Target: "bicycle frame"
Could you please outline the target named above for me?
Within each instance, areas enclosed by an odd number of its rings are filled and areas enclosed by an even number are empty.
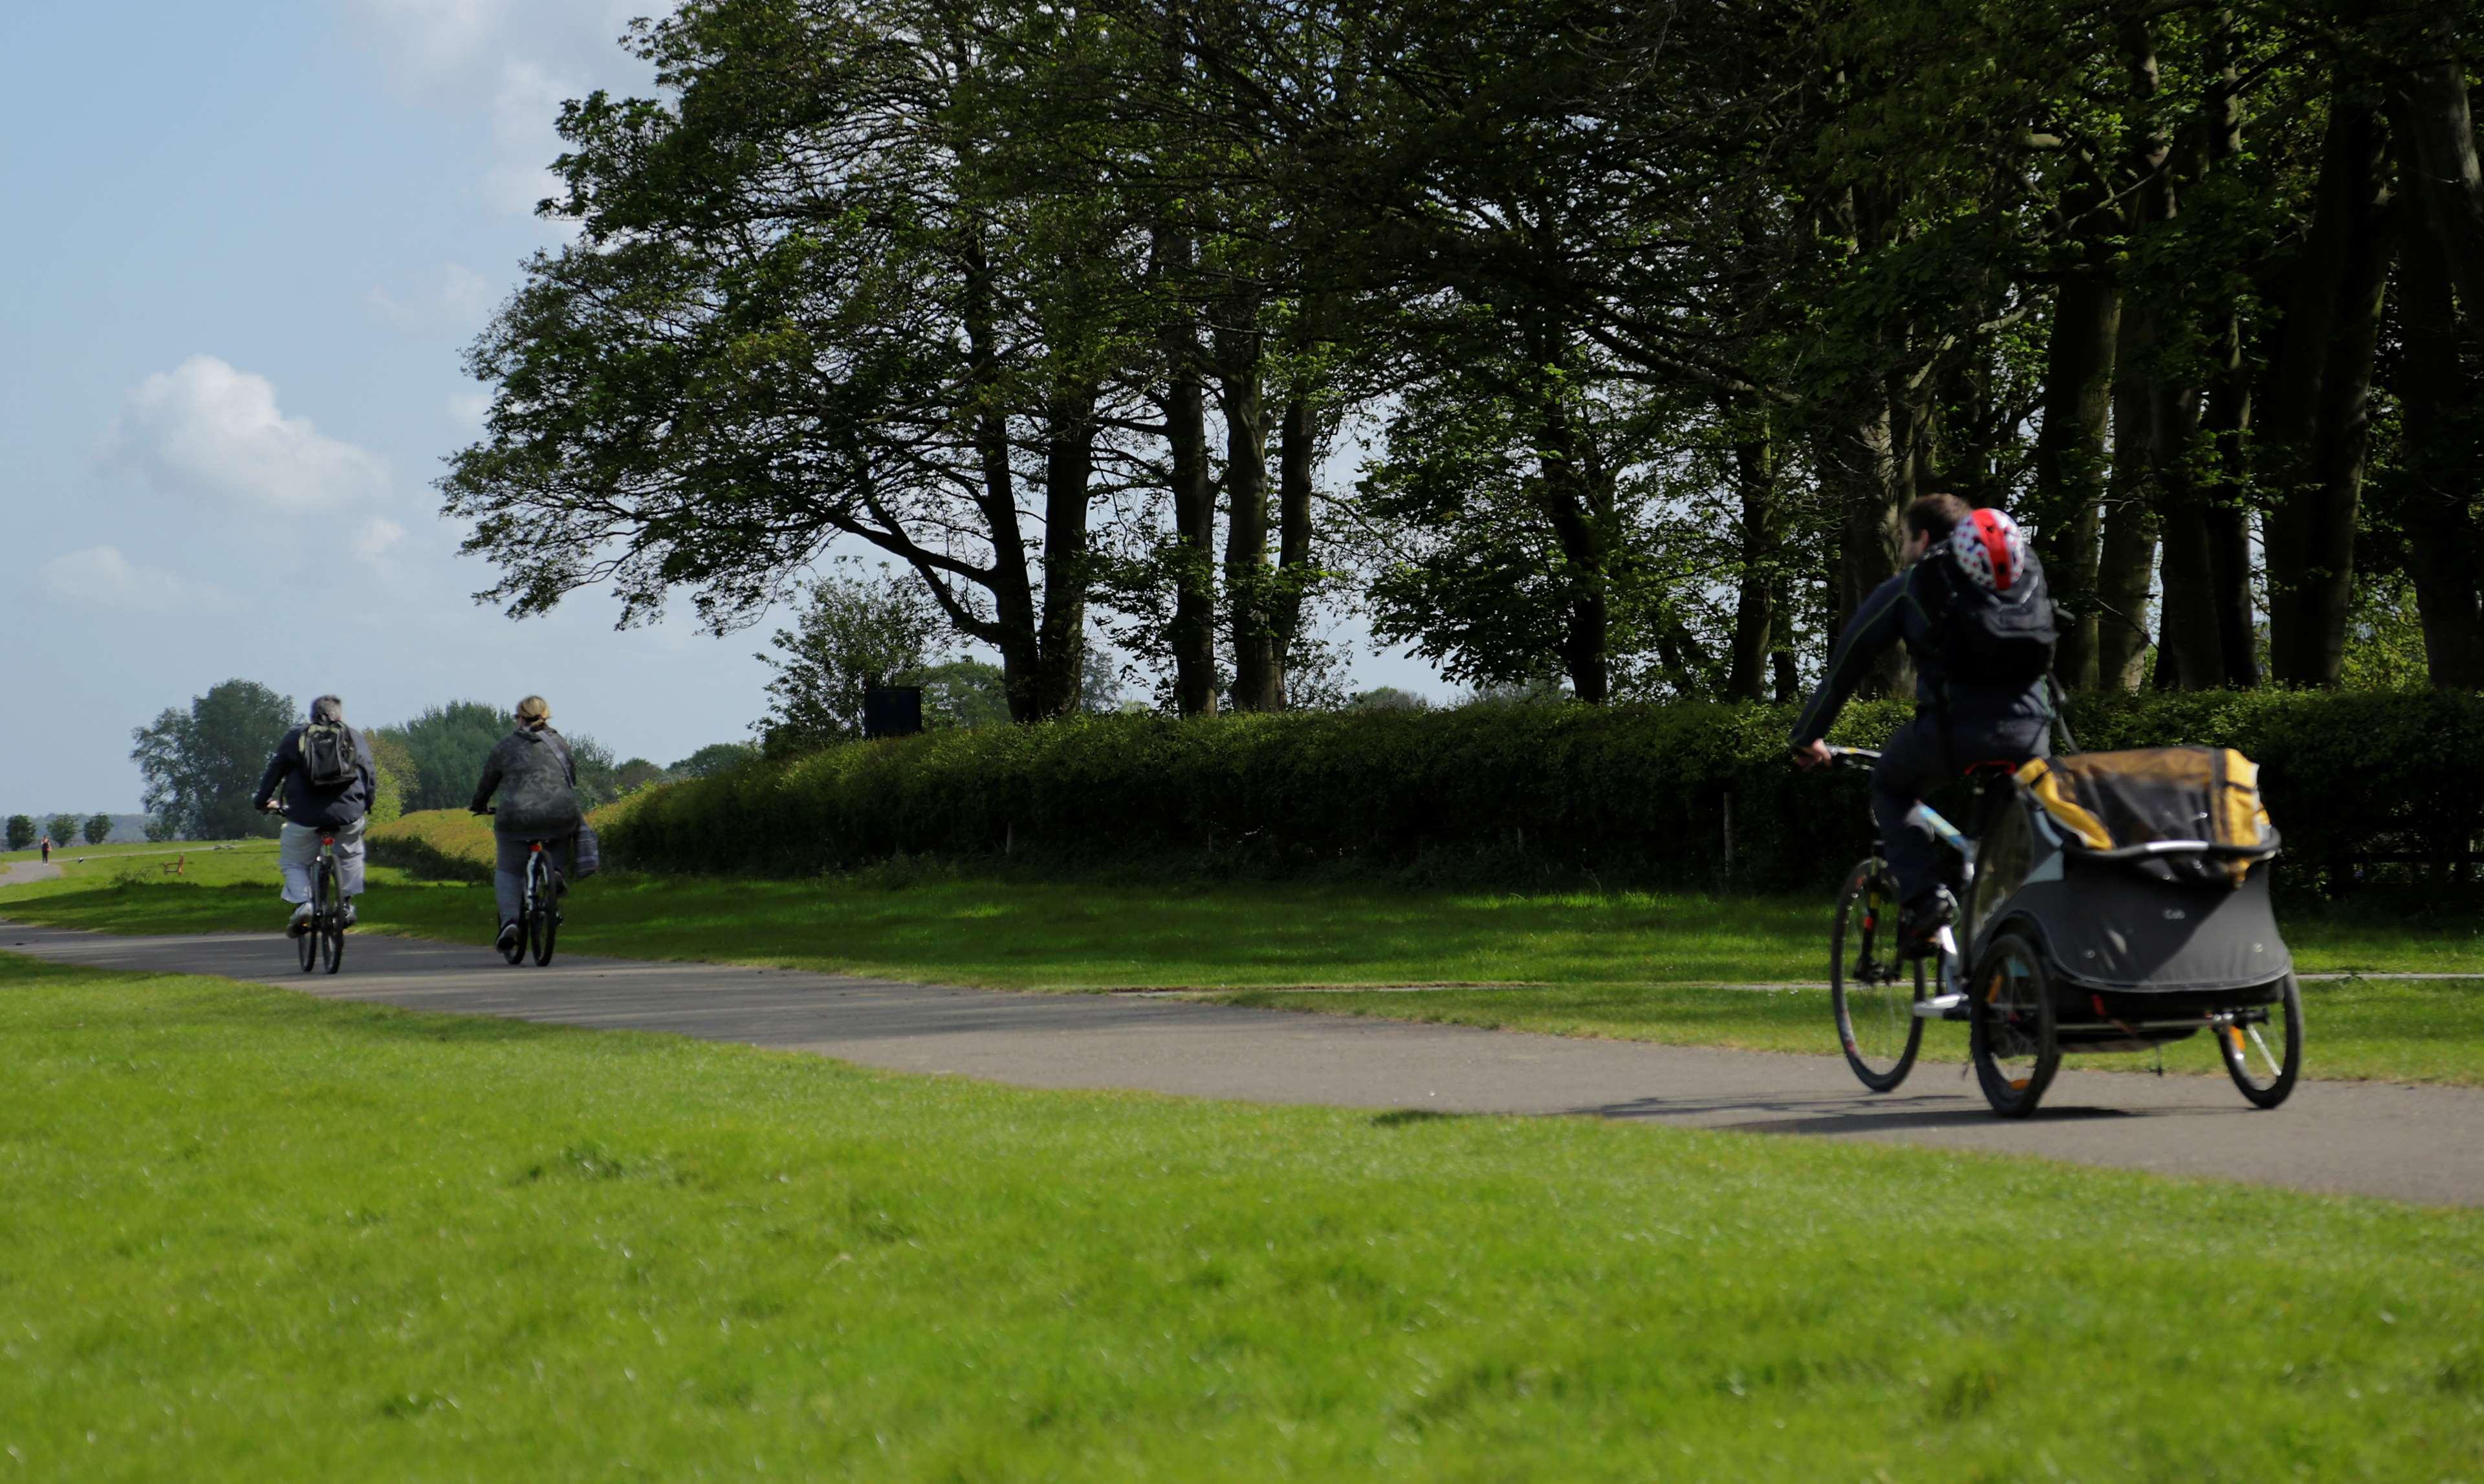
[[[1963,904],[1972,900],[1978,850],[1977,842],[1925,803],[1918,801],[1908,815],[1908,821],[1928,828],[1938,842],[1958,853],[1961,863],[1959,902]],[[1956,924],[1942,926],[1936,936],[1939,989],[1944,994],[1963,991],[1963,957],[1958,941]],[[1873,854],[1881,855],[1884,843],[1875,838]]]

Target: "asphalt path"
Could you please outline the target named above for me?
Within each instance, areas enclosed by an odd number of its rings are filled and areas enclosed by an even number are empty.
[[[60,866],[40,861],[30,861],[0,865],[0,887],[14,886],[61,877],[64,874]]]
[[[1998,1120],[1956,1065],[1924,1065],[1897,1094],[1866,1095],[1840,1059],[1554,1037],[1229,1007],[1127,995],[1008,993],[739,966],[560,957],[548,968],[508,967],[488,950],[418,939],[353,936],[339,976],[301,974],[288,942],[275,933],[129,937],[0,923],[0,949],[94,968],[218,975],[339,999],[598,1029],[637,1029],[828,1056],[871,1066],[1054,1089],[1125,1089],[1214,1098],[1472,1114],[1573,1114],[1718,1129],[1883,1141],[2456,1205],[2484,1205],[2484,1090],[2306,1081],[2279,1111],[2252,1111],[2224,1078],[2065,1071],[2035,1119]],[[2317,1059],[2317,998],[2312,1000],[2310,1056]]]

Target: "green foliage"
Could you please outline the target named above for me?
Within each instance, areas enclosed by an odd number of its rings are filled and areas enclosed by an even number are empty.
[[[363,735],[373,755],[377,791],[368,810],[368,819],[374,825],[399,819],[407,810],[407,797],[418,789],[419,781],[418,767],[400,730],[384,728],[365,731]]]
[[[852,744],[636,796],[612,812],[603,829],[612,859],[652,868],[806,871],[912,853],[977,855],[1038,850],[1082,859],[1168,856],[1282,873],[1344,861],[1390,871],[1478,868],[1509,875],[1755,888],[1824,886],[1870,838],[1861,773],[1797,774],[1785,760],[1788,708],[1687,703],[1589,708],[1566,704],[1472,706],[1437,712],[1381,710],[1191,720],[1127,715]],[[2484,818],[2484,781],[2467,754],[2484,728],[2484,696],[2424,691],[2381,695],[2270,691],[2083,699],[2071,714],[2080,742],[2092,749],[2185,742],[2236,746],[2260,763],[2269,803],[2289,843],[2285,877],[2303,883],[2345,872],[2348,853],[2374,849],[2459,850]],[[1835,740],[1869,745],[1909,713],[1887,703],[1850,707]],[[1733,855],[1728,878],[1725,847],[1729,796]]]
[[[36,821],[32,817],[22,814],[9,816],[6,825],[7,848],[12,850],[22,850],[32,848],[38,842],[39,832]]]
[[[667,772],[678,777],[703,778],[756,760],[761,753],[757,744],[745,742],[728,742],[706,745],[671,765]]]
[[[576,774],[576,790],[581,808],[591,810],[619,797],[625,791],[620,784],[619,768],[610,749],[591,737],[581,734],[567,737]]]
[[[56,847],[65,847],[75,843],[80,832],[81,821],[72,814],[61,813],[49,817],[44,825],[44,832],[53,842]]]
[[[511,713],[489,704],[468,700],[430,707],[401,726],[386,730],[414,761],[414,786],[404,794],[403,808],[409,812],[462,806],[470,800],[491,750],[512,726]]]
[[[252,807],[256,781],[288,729],[300,720],[291,702],[268,688],[237,679],[222,683],[194,700],[187,712],[166,709],[151,726],[135,729],[133,756],[145,780],[145,807],[158,816],[164,838],[214,840],[269,835],[278,828],[275,818]]]
[[[82,832],[85,842],[91,845],[101,845],[107,840],[113,830],[113,821],[108,813],[98,813],[89,818],[82,826]]]
[[[891,678],[895,684],[920,686],[924,691],[924,717],[927,728],[952,727],[968,728],[1008,724],[1011,719],[1002,669],[994,664],[960,657],[943,663],[905,670]]]
[[[614,780],[617,788],[622,795],[668,778],[667,771],[646,758],[633,758],[620,763],[615,771]]]
[[[873,686],[898,684],[903,673],[922,669],[930,642],[942,629],[938,612],[920,587],[883,570],[875,580],[835,573],[813,582],[796,629],[774,634],[775,653],[758,656],[776,672],[766,688],[772,700],[769,714],[759,724],[770,752],[785,755],[861,736],[865,691]],[[967,676],[943,679],[944,693],[957,690],[971,705]]]

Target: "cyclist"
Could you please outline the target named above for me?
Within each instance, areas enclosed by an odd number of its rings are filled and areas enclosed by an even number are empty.
[[[496,849],[495,889],[500,923],[499,947],[506,954],[524,931],[520,920],[531,840],[560,841],[562,851],[584,820],[576,796],[576,767],[567,742],[549,726],[551,711],[543,696],[529,695],[517,704],[515,730],[495,745],[469,808],[477,814],[486,812],[497,791],[500,800],[495,820]],[[566,874],[567,859],[556,859],[554,864]]]
[[[1904,511],[1906,566],[1866,598],[1845,627],[1820,685],[1796,723],[1791,740],[1796,765],[1809,769],[1831,760],[1823,737],[1845,702],[1889,648],[1903,641],[1916,666],[1916,713],[1888,739],[1872,777],[1872,805],[1902,902],[1901,951],[1919,957],[1930,953],[1940,929],[1955,919],[1958,904],[1940,878],[1938,848],[1931,831],[1908,818],[1922,796],[1967,766],[1988,760],[2015,764],[2048,753],[2052,709],[2048,688],[2055,633],[2053,606],[2040,565],[2016,523],[1997,509],[1972,509],[1953,495],[1935,494],[1916,499]]]
[[[309,723],[289,729],[264,770],[254,797],[254,807],[280,811],[286,820],[281,830],[279,860],[284,881],[282,900],[295,904],[287,935],[298,937],[306,930],[312,910],[311,878],[323,835],[335,839],[344,924],[351,927],[357,917],[354,900],[364,889],[364,831],[368,807],[376,793],[376,768],[367,740],[344,723],[340,698],[324,694],[313,701]],[[281,806],[272,801],[281,786],[284,796]]]

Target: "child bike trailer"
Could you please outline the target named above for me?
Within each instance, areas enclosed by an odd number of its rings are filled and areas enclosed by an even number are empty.
[[[2019,769],[1981,841],[1968,908],[1970,1053],[1987,1101],[2002,1116],[2025,1116],[2040,1102],[2064,1053],[2147,1051],[2208,1031],[2237,1089],[2255,1106],[2273,1109],[2288,1096],[2299,1071],[2302,1033],[2299,987],[2271,908],[2268,877],[2280,841],[2259,797],[2256,766],[2232,749],[2175,747],[2075,755],[2032,761]]]

